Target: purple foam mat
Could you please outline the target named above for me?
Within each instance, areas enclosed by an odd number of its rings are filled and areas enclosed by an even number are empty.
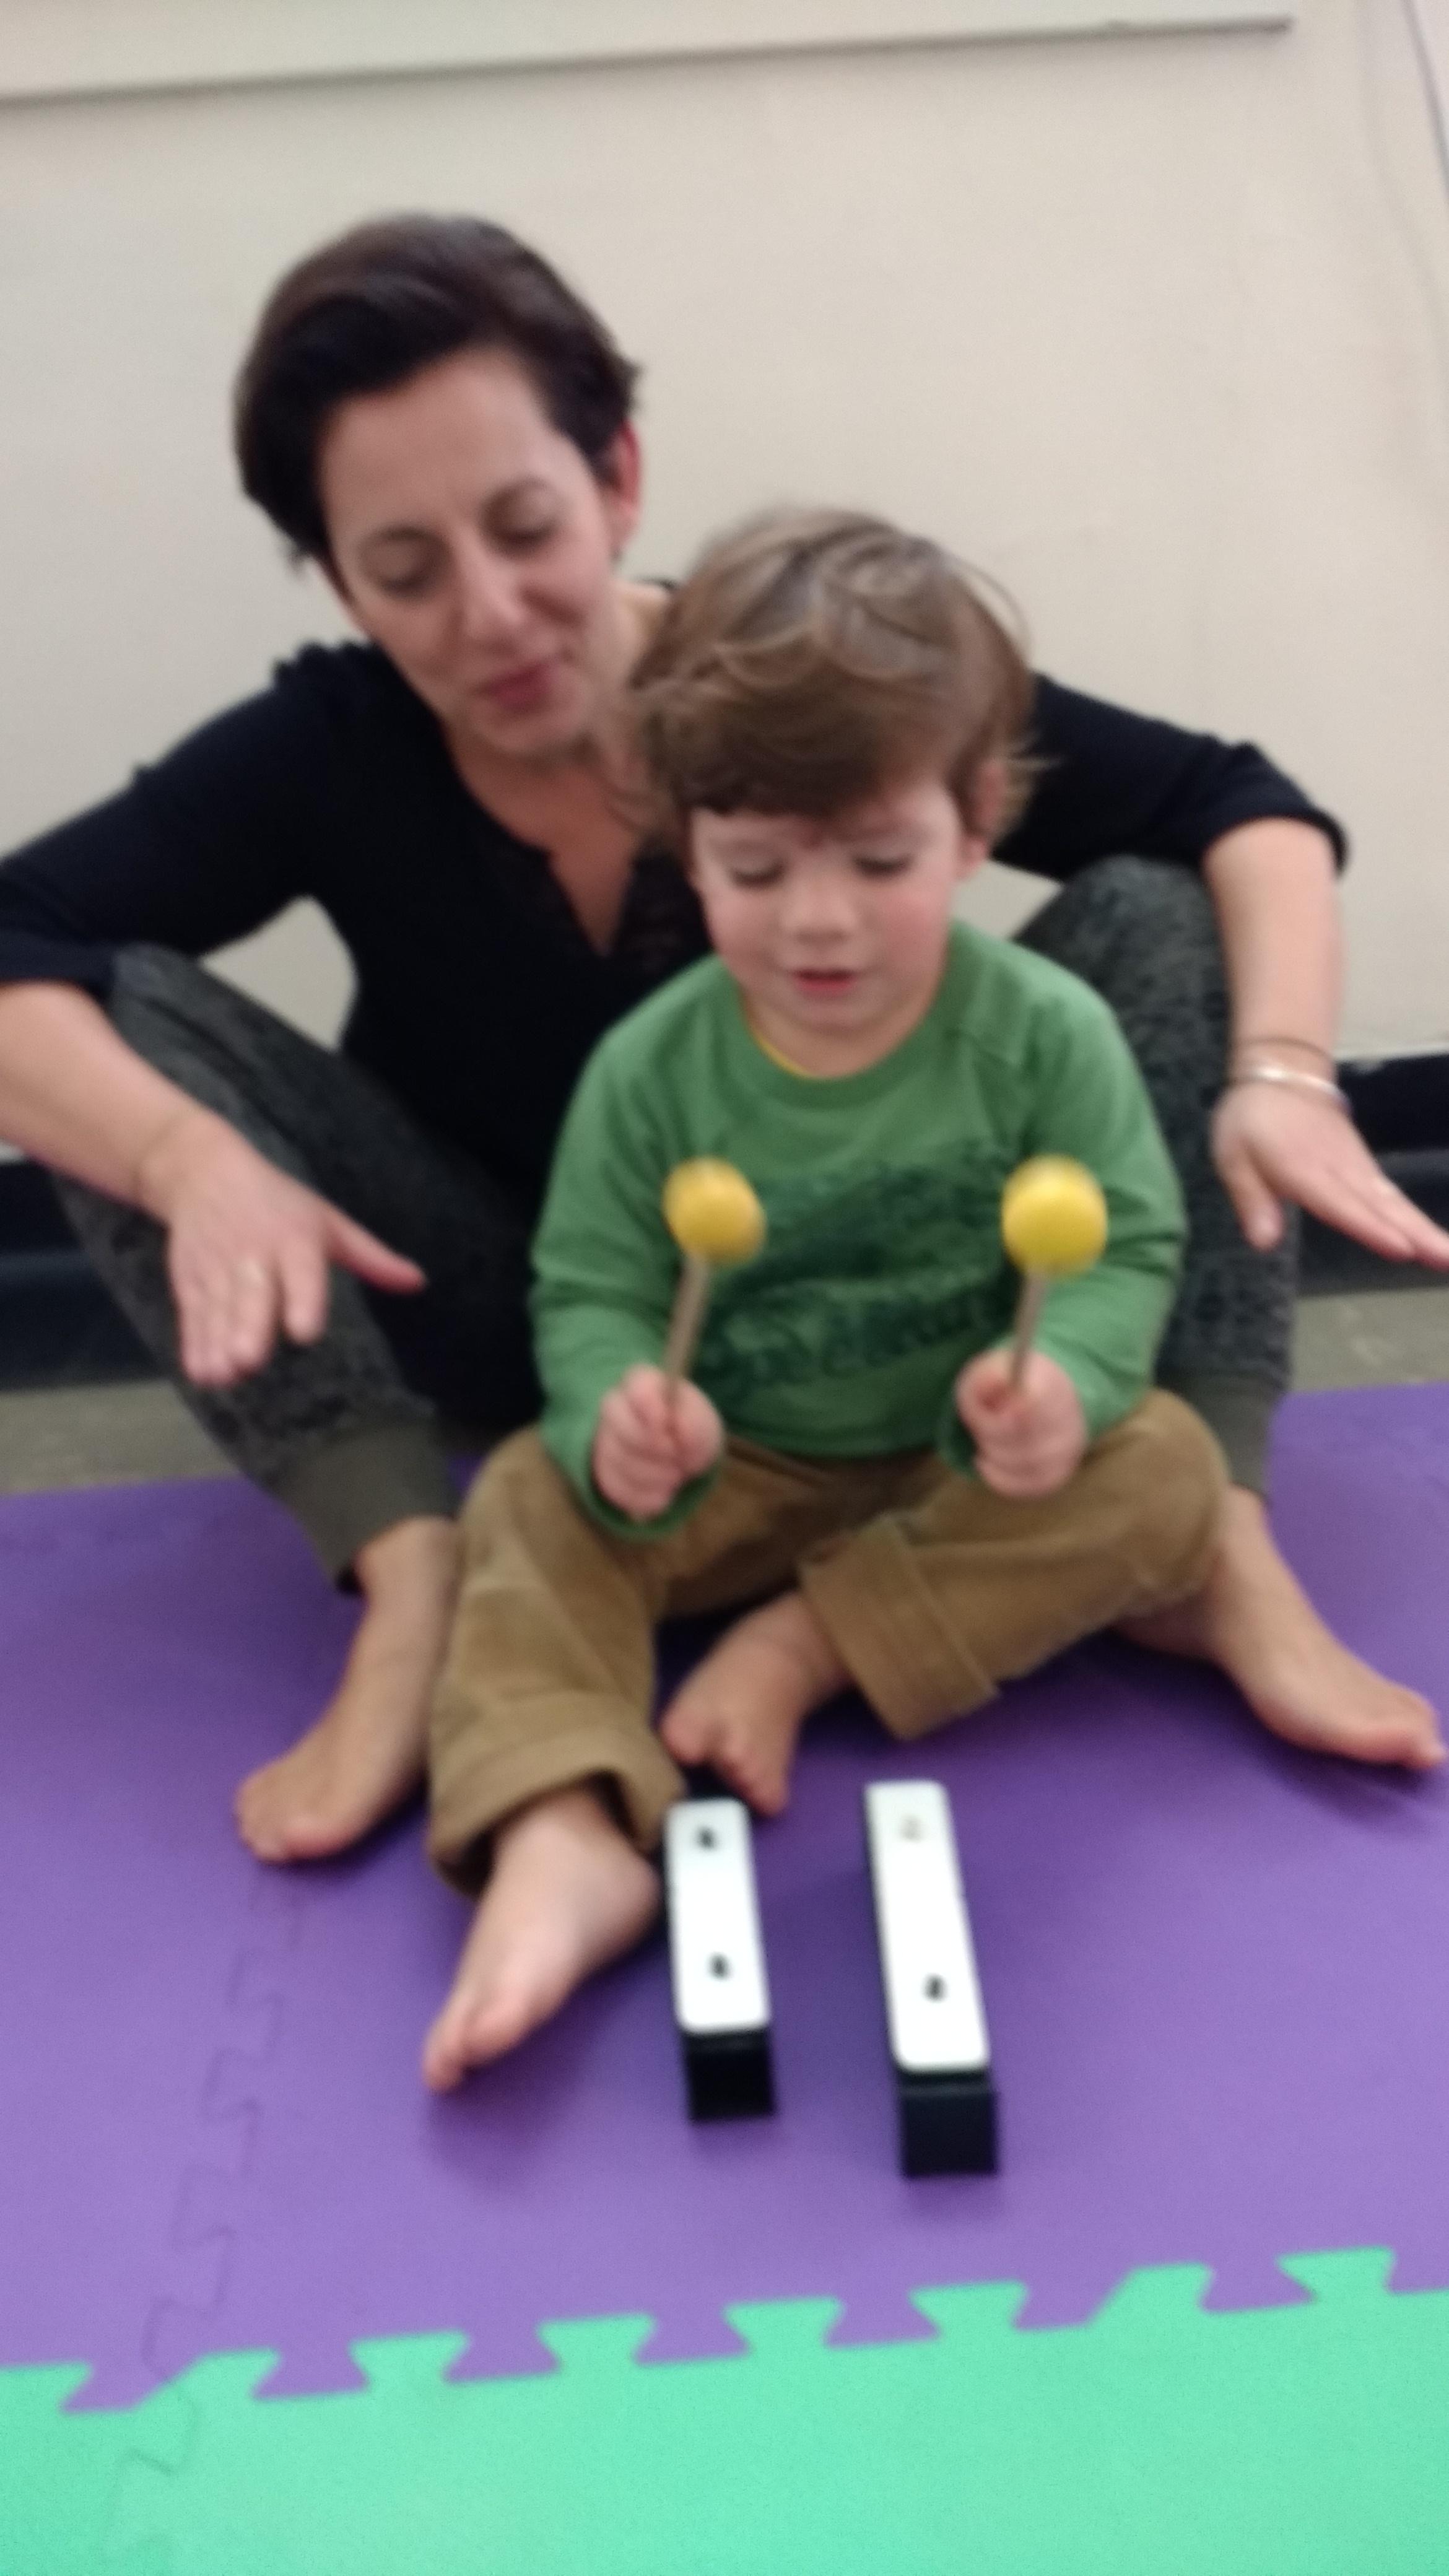
[[[458,2328],[475,2337],[467,2369],[538,2368],[540,2320],[630,2309],[658,2317],[657,2355],[726,2349],[725,2302],[827,2293],[844,2300],[846,2338],[921,2331],[906,2293],[924,2284],[1011,2277],[1028,2283],[1037,2322],[1083,2315],[1129,2267],[1190,2259],[1214,2266],[1223,2305],[1284,2297],[1280,2252],[1374,2242],[1397,2248],[1402,2283],[1449,2282],[1449,2056],[1442,2039],[1449,1924],[1449,1790],[1296,1755],[1264,1736],[1216,1676],[1106,1643],[1069,1656],[977,1718],[904,1755],[850,1707],[812,1733],[789,1815],[756,1838],[776,2016],[779,2119],[697,2131],[686,2124],[661,1944],[612,1971],[526,2049],[443,2103],[421,2090],[416,2057],[467,1918],[424,1868],[416,1815],[343,1864],[268,1873],[240,1851],[227,1812],[235,1777],[289,1741],[327,1690],[351,1622],[280,1515],[240,1485],[190,1486],[28,1498],[0,1505],[0,1680],[5,1792],[0,1823],[0,2363],[91,2360],[96,2398],[119,2403],[204,2350],[275,2345],[287,2388],[348,2385],[352,2338]],[[953,1799],[1003,2099],[1004,2169],[997,2179],[899,2179],[858,1807],[870,1776],[941,1776]],[[1277,1465],[1277,1520],[1299,1573],[1357,1649],[1449,1704],[1449,1640],[1440,1608],[1449,1524],[1449,1387],[1299,1398],[1284,1411]]]

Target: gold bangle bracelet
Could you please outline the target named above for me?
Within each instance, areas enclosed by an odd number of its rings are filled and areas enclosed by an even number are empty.
[[[1246,1068],[1230,1075],[1224,1089],[1230,1089],[1257,1082],[1286,1086],[1329,1099],[1340,1112],[1351,1117],[1351,1105],[1346,1094],[1336,1082],[1326,1078],[1275,1065],[1265,1064]]]

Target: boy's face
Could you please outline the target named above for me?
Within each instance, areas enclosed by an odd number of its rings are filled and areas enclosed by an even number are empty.
[[[941,974],[957,886],[988,856],[988,829],[969,832],[948,789],[934,776],[897,785],[856,808],[821,821],[771,814],[694,812],[689,821],[690,870],[716,950],[740,986],[757,1033],[806,1073],[839,1075],[862,1069],[898,1045],[930,1008]]]

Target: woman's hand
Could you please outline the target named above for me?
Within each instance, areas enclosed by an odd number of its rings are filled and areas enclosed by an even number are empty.
[[[1246,1238],[1256,1249],[1271,1250],[1282,1237],[1286,1200],[1387,1258],[1449,1268],[1449,1238],[1383,1174],[1346,1114],[1329,1099],[1285,1085],[1246,1081],[1230,1086],[1219,1099],[1212,1122],[1212,1149],[1217,1171],[1231,1199]]]
[[[1012,1384],[1012,1353],[997,1348],[977,1356],[958,1376],[955,1393],[959,1416],[976,1441],[976,1470],[991,1490],[1011,1499],[1041,1499],[1057,1491],[1069,1480],[1087,1447],[1087,1429],[1081,1401],[1072,1379],[1060,1365],[1035,1349],[1028,1353],[1019,1385]]]
[[[708,1471],[722,1451],[724,1428],[714,1405],[692,1381],[671,1379],[657,1366],[641,1364],[632,1367],[601,1403],[591,1458],[593,1481],[603,1498],[631,1519],[648,1521],[665,1513],[683,1486]]]
[[[280,1334],[299,1344],[319,1339],[327,1319],[330,1265],[336,1263],[383,1290],[407,1293],[425,1285],[423,1273],[325,1200],[266,1160],[227,1121],[195,1107],[178,1115],[141,1155],[135,1175],[138,1202],[168,1230],[168,1268],[176,1307],[180,1364],[186,1377],[201,1386],[228,1386],[264,1367]]]

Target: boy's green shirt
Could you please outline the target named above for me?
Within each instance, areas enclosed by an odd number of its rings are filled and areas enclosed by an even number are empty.
[[[935,1446],[962,1472],[973,1454],[951,1392],[962,1365],[1009,1334],[1019,1282],[1000,1241],[1000,1193],[1019,1162],[1042,1151],[1073,1155],[1095,1172],[1108,1198],[1110,1241],[1096,1269],[1051,1287],[1036,1344],[1073,1378],[1095,1438],[1143,1397],[1173,1292],[1184,1228],[1179,1188],[1134,1061],[1112,1012],[1081,981],[1031,952],[954,924],[937,997],[916,1029],[884,1061],[841,1079],[798,1076],[769,1059],[749,1031],[734,979],[711,957],[672,981],[606,1035],[585,1069],[560,1140],[535,1249],[534,1319],[546,1402],[541,1435],[593,1514],[614,1529],[652,1538],[681,1521],[711,1480],[700,1479],[655,1523],[628,1522],[595,1492],[589,1466],[601,1399],[636,1362],[659,1362],[681,1265],[659,1206],[668,1172],[690,1156],[719,1155],[745,1172],[767,1211],[768,1243],[753,1264],[718,1272],[693,1374],[732,1432],[779,1452],[851,1459]]]

